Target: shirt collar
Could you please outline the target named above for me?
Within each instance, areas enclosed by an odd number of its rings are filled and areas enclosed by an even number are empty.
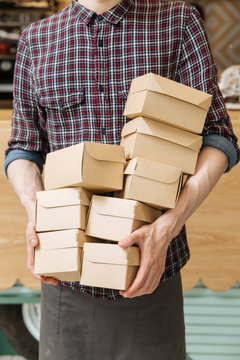
[[[133,0],[123,0],[115,6],[109,10],[101,14],[101,16],[109,22],[115,24],[117,24],[127,12],[129,9],[131,5]],[[97,16],[97,14],[93,11],[88,9],[82,5],[77,2],[77,0],[72,0],[72,11],[76,14],[78,14],[82,21],[87,25],[89,24],[91,20]]]

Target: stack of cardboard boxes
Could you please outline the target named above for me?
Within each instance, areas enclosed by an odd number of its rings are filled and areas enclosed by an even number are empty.
[[[133,119],[125,125],[122,131],[121,146],[92,143],[82,143],[48,154],[45,169],[45,191],[37,193],[36,224],[40,244],[35,252],[35,273],[56,277],[61,280],[78,281],[84,285],[124,289],[128,288],[136,276],[139,264],[139,248],[134,246],[126,250],[117,246],[117,242],[144,224],[151,223],[161,215],[160,209],[174,208],[181,188],[183,174],[193,174],[202,140],[196,133],[201,133],[207,112],[211,102],[211,96],[200,91],[150,73],[133,80],[125,107],[124,115]],[[115,190],[115,198],[95,194],[101,194]],[[125,159],[129,161],[125,167]]]
[[[124,155],[124,148],[120,146],[94,143],[82,143],[48,154],[45,167],[45,191],[37,192],[36,219],[36,228],[39,238],[39,245],[35,251],[35,261],[34,270],[35,274],[41,274],[47,276],[52,276],[64,281],[78,281],[82,284],[120,289],[126,289],[134,279],[139,265],[139,248],[135,247],[125,250],[117,246],[116,242],[142,225],[153,221],[160,216],[160,212],[146,205],[130,200],[116,199],[103,196],[92,195],[122,189],[125,160]],[[91,215],[87,221],[90,204],[92,209]],[[109,239],[111,243],[104,241]]]
[[[183,174],[190,174],[194,173],[199,150],[202,144],[202,137],[196,134],[202,132],[207,112],[211,103],[211,95],[151,73],[133,79],[123,115],[133,119],[125,125],[122,131],[122,139],[121,144],[125,149],[125,157],[128,161],[125,171],[123,191],[116,193],[119,197],[141,201],[157,208],[174,208],[180,192]]]

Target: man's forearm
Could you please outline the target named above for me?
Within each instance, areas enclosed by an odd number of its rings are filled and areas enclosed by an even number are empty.
[[[181,193],[176,206],[175,209],[170,210],[167,212],[169,216],[175,218],[175,225],[173,234],[173,237],[177,235],[180,231],[182,227],[188,219],[200,205],[208,195],[226,169],[228,165],[228,160],[225,154],[219,150],[215,148],[211,147],[204,147],[200,152],[196,168],[195,174],[189,177]]]
[[[7,169],[8,178],[13,188],[27,212],[29,220],[34,220],[35,210],[36,192],[44,189],[41,173],[39,167],[34,162],[27,160],[22,159],[18,159],[11,162]]]

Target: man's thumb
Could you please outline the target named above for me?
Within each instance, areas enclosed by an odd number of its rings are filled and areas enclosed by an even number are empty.
[[[132,246],[133,244],[137,242],[136,236],[133,235],[135,234],[131,234],[127,236],[119,241],[118,244],[120,247],[125,248]]]
[[[32,245],[30,246],[36,247],[38,244],[38,242],[35,238],[31,238],[29,241],[29,243]]]

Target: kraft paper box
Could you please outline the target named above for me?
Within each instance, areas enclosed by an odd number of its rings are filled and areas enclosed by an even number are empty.
[[[211,103],[212,96],[206,93],[152,73],[149,73],[132,80],[130,89],[124,111],[124,115],[130,118],[134,118],[140,115],[169,124],[173,126],[181,128],[194,133],[201,133],[203,128],[206,116]]]
[[[84,244],[83,253],[82,269],[80,283],[84,285],[108,288],[122,290],[126,290],[131,284],[135,278],[139,267],[140,257],[139,247],[131,247],[127,249],[122,249],[116,244],[101,244],[87,243]]]
[[[92,236],[101,239],[118,242],[119,241],[126,236],[130,234],[141,226],[155,221],[161,214],[161,212],[137,201],[100,196],[93,195],[89,211],[86,231],[86,235]]]
[[[65,189],[61,189],[37,192],[36,219],[36,230],[39,232],[70,229],[78,228],[84,230],[86,226],[87,213],[92,194],[86,190],[81,188],[67,188]]]
[[[80,281],[81,260],[83,244],[87,241],[90,242],[96,240],[86,236],[83,230],[74,229],[70,230],[40,233],[38,234],[39,240],[39,245],[35,250],[34,273],[40,275],[55,277],[60,280],[71,281]]]
[[[48,154],[47,155],[45,167],[45,189],[49,190],[57,188],[70,187],[82,187],[96,193],[101,193],[122,189],[123,175],[123,171],[125,162],[124,155],[124,150],[122,146],[114,145],[85,142],[68,147]]]
[[[170,208],[174,208],[181,189],[182,179],[182,171],[181,169],[153,161],[141,158],[134,158],[128,162],[125,170],[124,189],[120,192],[116,192],[115,195],[126,199],[131,199],[143,202],[159,209]]]
[[[122,130],[122,136],[121,145],[124,146],[126,159],[131,159],[135,157],[140,157],[160,162],[169,165],[177,167],[182,169],[185,174],[193,174],[195,170],[198,154],[202,144],[202,137],[198,135],[152,120],[142,117],[138,117],[126,123]]]

